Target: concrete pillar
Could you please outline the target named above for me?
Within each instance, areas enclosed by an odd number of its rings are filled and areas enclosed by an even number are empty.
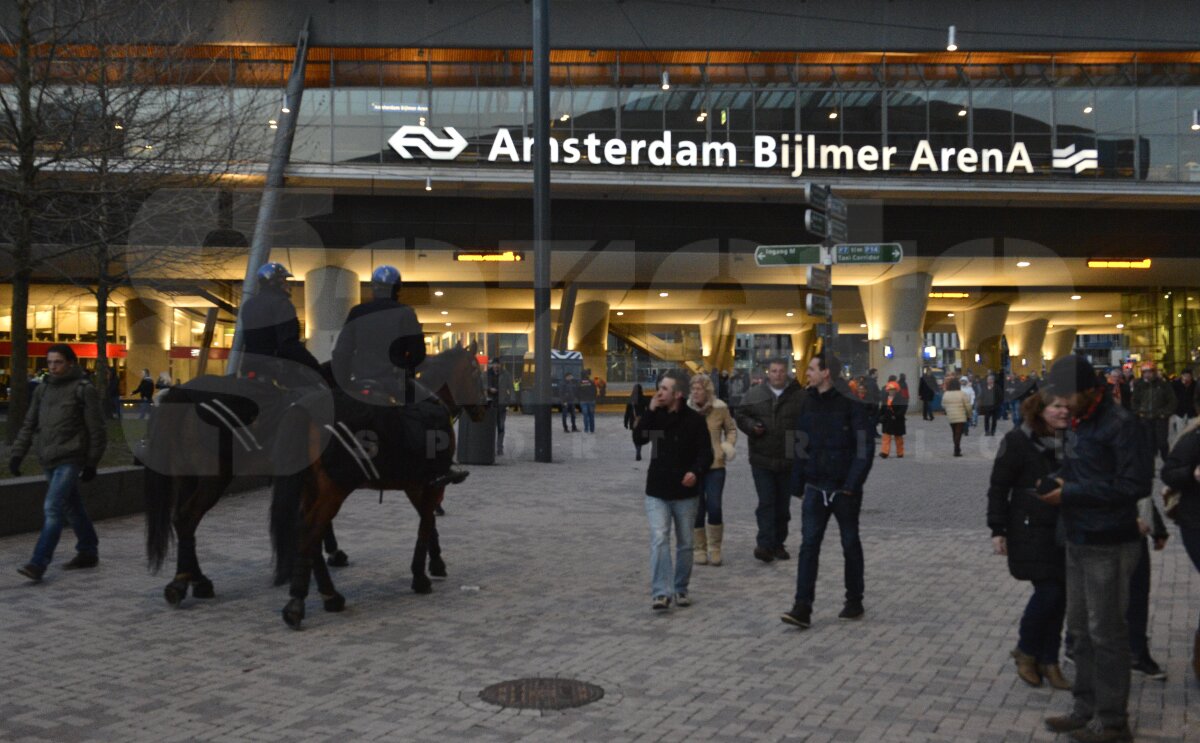
[[[1045,319],[1037,319],[1022,323],[1006,325],[1005,336],[1008,344],[1011,368],[1014,374],[1042,373],[1042,352],[1049,320]]]
[[[811,360],[815,336],[815,326],[809,325],[798,331],[790,333],[794,371],[804,383],[802,374]]]
[[[932,283],[932,274],[916,272],[873,284],[858,287],[867,323],[870,367],[878,369],[881,385],[891,375],[904,374],[914,397],[922,366],[923,328],[929,293]],[[886,357],[887,347],[891,348],[891,358]],[[910,413],[920,406],[910,406]]]
[[[962,357],[961,365],[964,372],[971,371],[980,376],[991,370],[999,370],[1001,366],[1001,343],[1009,306],[1003,303],[994,303],[974,309],[956,312],[955,322],[960,341],[960,346]],[[980,361],[975,360],[977,354]]]
[[[584,291],[577,294],[568,337],[568,348],[583,353],[583,368],[591,370],[591,376],[600,378],[607,382],[607,343],[610,309],[610,305],[603,296]]]
[[[134,297],[125,302],[128,344],[126,363],[127,377],[135,385],[140,380],[143,369],[149,369],[152,377],[156,378],[160,372],[169,370],[169,354],[173,321],[173,312],[170,306],[157,300]]]
[[[733,370],[733,353],[735,348],[737,321],[731,310],[720,310],[716,319],[700,325],[700,333],[704,366],[710,371]]]
[[[1056,328],[1047,332],[1042,347],[1042,352],[1047,364],[1052,365],[1054,361],[1073,353],[1076,337],[1076,328]]]
[[[304,312],[308,350],[321,362],[330,360],[334,345],[351,308],[360,302],[361,290],[357,273],[338,266],[326,266],[308,271],[304,277]]]

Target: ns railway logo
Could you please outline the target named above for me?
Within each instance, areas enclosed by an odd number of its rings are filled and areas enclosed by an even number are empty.
[[[1032,159],[1024,142],[1015,142],[1007,152],[998,148],[934,148],[927,139],[919,140],[910,156],[901,154],[895,146],[852,145],[820,143],[813,134],[755,135],[751,160],[746,164],[758,170],[782,170],[797,178],[809,171],[945,173],[974,174],[1035,174]],[[550,140],[551,163],[604,165],[612,167],[646,165],[656,167],[739,167],[738,152],[733,142],[698,142],[675,139],[668,129],[657,139],[601,139],[595,134]],[[443,137],[426,126],[404,125],[388,139],[388,143],[404,160],[414,159],[418,154],[435,161],[453,161],[468,147],[468,141],[454,127],[443,127]],[[508,128],[498,128],[485,157],[490,162],[533,162],[533,138],[524,138],[520,147]],[[1077,149],[1073,145],[1053,149],[1052,165],[1055,171],[1078,174],[1099,168],[1097,149]]]

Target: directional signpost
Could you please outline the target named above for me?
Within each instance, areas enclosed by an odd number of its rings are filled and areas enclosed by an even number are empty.
[[[863,264],[886,263],[899,263],[903,256],[902,244],[896,243],[864,243],[862,244],[837,244],[833,246],[833,261],[837,264]]]
[[[831,289],[831,271],[827,268],[821,268],[810,264],[806,270],[806,284],[810,291],[817,291],[826,292]]]
[[[822,246],[818,244],[802,244],[800,245],[788,245],[758,246],[755,251],[755,262],[758,267],[785,266],[791,266],[811,264],[818,264],[822,262]]]

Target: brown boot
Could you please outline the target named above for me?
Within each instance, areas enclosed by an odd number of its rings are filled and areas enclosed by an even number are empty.
[[[1071,690],[1071,685],[1062,672],[1060,665],[1056,663],[1054,664],[1038,664],[1038,670],[1046,681],[1052,688],[1060,690]]]
[[[693,556],[694,564],[704,565],[708,563],[706,533],[704,528],[694,528]]]
[[[1036,687],[1042,687],[1042,676],[1039,670],[1036,660],[1033,656],[1024,653],[1018,649],[1015,649],[1010,653],[1015,660],[1018,676],[1025,682],[1031,686]]]
[[[715,525],[707,525],[707,532],[709,563],[714,566],[721,566],[722,559],[723,524]]]

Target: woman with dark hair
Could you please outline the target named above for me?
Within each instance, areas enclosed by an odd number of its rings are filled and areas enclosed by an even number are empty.
[[[967,398],[961,390],[961,383],[957,377],[948,377],[945,382],[945,390],[942,400],[942,406],[945,412],[952,431],[955,457],[962,457],[961,442],[966,423],[973,412]]]
[[[1012,651],[1019,677],[1030,686],[1041,686],[1044,678],[1055,689],[1069,689],[1070,685],[1061,672],[1058,659],[1066,607],[1065,550],[1056,543],[1056,532],[1059,507],[1044,503],[1037,495],[1037,482],[1057,469],[1062,443],[1071,419],[1067,399],[1043,394],[1030,395],[1021,405],[1022,424],[1004,435],[994,463],[988,491],[987,524],[991,528],[994,554],[1007,556],[1010,573],[1018,580],[1033,582],[1033,591],[1019,624],[1017,648]]]
[[[638,421],[648,411],[649,399],[644,395],[642,385],[638,383],[633,386],[625,411],[624,423],[625,429],[632,429],[636,426]],[[637,461],[642,460],[641,445],[635,444]]]

